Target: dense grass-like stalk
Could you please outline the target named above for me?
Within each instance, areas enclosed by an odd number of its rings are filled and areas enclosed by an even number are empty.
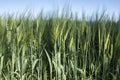
[[[81,19],[79,19],[71,14],[70,16],[67,12],[67,14],[62,14],[61,18],[57,15],[52,14],[54,15],[48,17],[44,17],[41,12],[37,17],[33,18],[32,15],[24,16],[24,14],[18,17],[14,17],[11,15],[4,17],[0,17],[0,79],[3,80],[120,80],[120,25],[120,19],[116,21],[115,21],[113,17],[112,19],[103,13],[101,16],[96,15],[96,19],[92,19],[92,16],[89,20],[83,15]]]

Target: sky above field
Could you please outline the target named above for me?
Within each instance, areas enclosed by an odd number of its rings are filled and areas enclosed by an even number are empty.
[[[59,13],[61,12],[64,7],[67,11],[69,9],[66,7],[70,6],[70,10],[74,13],[78,13],[76,14],[81,15],[83,11],[85,13],[87,14],[85,15],[93,15],[91,14],[96,12],[100,13],[104,10],[106,10],[106,13],[110,15],[111,16],[114,12],[114,14],[117,18],[120,12],[120,0],[0,0],[0,15],[6,13],[21,13],[27,10],[30,10],[36,14],[42,10],[44,10],[42,11],[46,14],[48,14],[53,11],[58,9]]]

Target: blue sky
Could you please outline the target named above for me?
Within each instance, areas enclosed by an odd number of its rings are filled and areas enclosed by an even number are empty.
[[[27,9],[31,9],[29,10],[34,11],[35,14],[39,12],[43,9],[43,11],[47,14],[48,14],[52,11],[57,9],[58,8],[59,8],[59,12],[61,12],[61,10],[69,4],[71,7],[71,11],[74,13],[78,13],[78,15],[81,15],[83,11],[87,14],[85,15],[92,15],[92,13],[97,11],[99,9],[98,13],[99,11],[100,13],[103,9],[108,10],[105,12],[111,16],[114,13],[117,18],[120,12],[120,0],[0,0],[0,14],[9,13],[17,13],[17,12],[21,13],[25,11]]]

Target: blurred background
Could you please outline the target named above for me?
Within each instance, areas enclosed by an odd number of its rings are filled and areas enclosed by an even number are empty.
[[[116,19],[117,18],[118,18],[120,11],[120,4],[119,6],[120,1],[118,0],[0,0],[0,15],[10,13],[10,14],[15,13],[15,14],[18,13],[22,13],[26,11],[27,10],[28,12],[28,10],[34,13],[34,15],[38,14],[42,9],[45,15],[46,14],[47,16],[47,14],[52,12],[53,11],[58,10],[59,14],[62,12],[63,8],[65,9],[63,10],[68,10],[68,6],[69,7],[69,11],[70,11],[74,14],[78,14],[79,18],[81,16],[83,12],[87,15],[90,16],[94,13],[96,12],[100,14],[102,14],[100,13],[104,11],[102,10],[107,10],[104,12],[110,16],[114,15]]]

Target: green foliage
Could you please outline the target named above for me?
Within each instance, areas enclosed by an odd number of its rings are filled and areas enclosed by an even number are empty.
[[[96,15],[96,19],[92,19],[86,20],[86,16],[85,18],[84,14],[82,19],[78,19],[72,15],[67,14],[69,13],[64,14],[60,17],[52,15],[52,16],[47,17],[43,17],[42,12],[37,17],[33,18],[32,15],[24,16],[24,14],[18,17],[15,17],[10,15],[6,17],[0,17],[0,79],[3,80],[120,80],[120,25],[120,18],[117,22],[113,19],[111,19],[106,15],[104,13],[100,16]]]

